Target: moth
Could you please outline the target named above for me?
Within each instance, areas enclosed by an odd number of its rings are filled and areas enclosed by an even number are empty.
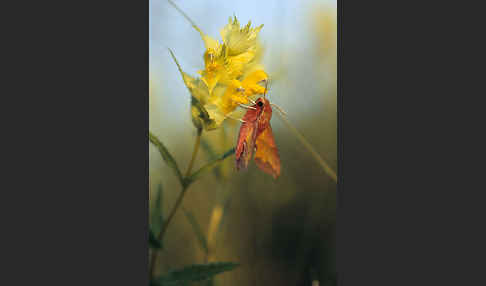
[[[251,159],[254,151],[254,160],[257,166],[263,171],[271,175],[276,179],[280,174],[281,165],[278,150],[276,146],[270,123],[272,115],[272,109],[271,104],[265,96],[259,98],[254,105],[249,107],[246,113],[242,119],[242,123],[239,132],[235,154],[236,160],[236,166],[237,170],[246,169]]]

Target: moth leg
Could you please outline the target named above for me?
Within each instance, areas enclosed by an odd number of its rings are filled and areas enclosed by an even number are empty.
[[[254,107],[241,104],[239,104],[240,107],[248,109],[252,109],[256,110],[256,108],[254,108]]]

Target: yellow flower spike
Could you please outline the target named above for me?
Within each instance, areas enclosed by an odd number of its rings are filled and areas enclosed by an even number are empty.
[[[206,131],[219,128],[225,119],[231,116],[239,104],[248,104],[251,96],[264,93],[265,88],[259,84],[268,78],[260,62],[263,55],[263,48],[258,39],[258,35],[263,25],[253,28],[250,21],[246,26],[241,27],[237,17],[229,18],[228,24],[220,31],[222,38],[222,43],[203,33],[201,29],[174,3],[170,0],[170,4],[186,18],[200,35],[205,45],[204,57],[204,70],[198,71],[200,78],[194,78],[183,72],[171,51],[172,56],[177,65],[186,86],[192,95],[191,104],[191,112],[193,121],[197,128],[203,127]]]

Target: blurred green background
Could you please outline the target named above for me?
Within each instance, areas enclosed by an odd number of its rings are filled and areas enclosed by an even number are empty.
[[[179,209],[172,222],[164,239],[164,250],[160,253],[157,270],[160,274],[186,265],[211,261],[229,261],[241,263],[239,268],[216,276],[215,285],[311,285],[313,280],[318,280],[320,285],[336,285],[335,247],[336,211],[336,185],[312,156],[285,126],[275,112],[271,122],[281,159],[281,176],[276,180],[259,170],[252,161],[247,171],[236,172],[233,155],[226,159],[224,163],[191,186],[183,202],[183,208],[195,217],[209,245],[209,255],[202,247],[188,218],[183,209]],[[251,19],[253,27],[264,24],[260,37],[265,49],[263,64],[270,77],[271,85],[268,95],[271,102],[276,103],[288,113],[287,118],[304,136],[328,164],[337,171],[336,63],[337,19],[335,1],[173,1],[206,33],[220,40],[219,30],[228,22],[228,17],[236,15],[243,25]],[[160,139],[174,156],[182,170],[186,169],[190,159],[196,132],[190,117],[190,95],[166,48],[172,49],[185,72],[195,76],[197,70],[203,69],[204,45],[199,35],[183,17],[166,0],[150,0],[149,44],[150,82],[150,131]],[[173,206],[181,188],[171,169],[167,166],[154,146],[149,145],[151,205],[159,185],[163,190],[163,210],[165,217]],[[231,119],[225,121],[224,128],[203,133],[202,146],[195,163],[196,170],[211,159],[234,147],[240,123]]]

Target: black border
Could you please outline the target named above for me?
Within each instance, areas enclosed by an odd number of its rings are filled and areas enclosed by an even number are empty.
[[[342,76],[343,48],[342,40],[343,18],[343,0],[337,0],[337,81],[338,79],[337,88],[337,146],[337,153],[338,157],[337,168],[337,175],[338,181],[336,191],[337,189],[336,224],[336,260],[337,280],[337,284],[341,286],[344,285],[343,255],[340,254],[340,245],[342,246],[340,239],[342,239],[342,229],[340,225],[344,221],[342,220],[343,194],[343,118],[343,80]]]
[[[29,19],[11,22],[24,30],[2,41],[15,47],[7,56],[15,61],[4,84],[12,83],[12,74],[21,77],[6,96],[4,106],[15,111],[3,121],[16,131],[3,136],[15,143],[6,149],[3,195],[14,196],[3,200],[6,209],[13,208],[12,215],[6,214],[2,258],[6,260],[2,285],[20,284],[79,285],[148,285],[148,259],[147,223],[148,213],[148,1],[89,3],[24,6],[18,10]],[[456,68],[450,58],[461,54],[461,62],[473,62],[469,42],[465,42],[466,52],[450,42],[464,43],[453,36],[469,33],[473,27],[442,27],[438,19],[429,19],[427,11],[433,11],[433,17],[454,15],[454,20],[444,18],[444,23],[470,23],[457,19],[462,5],[456,5],[448,12],[444,3],[440,8],[385,1],[346,2],[346,22],[343,0],[338,0],[338,159],[337,271],[339,285],[409,285],[484,284],[470,277],[481,262],[471,262],[464,253],[481,253],[481,246],[471,246],[475,239],[482,245],[481,236],[461,228],[466,225],[482,230],[481,199],[471,203],[462,201],[467,190],[482,192],[482,185],[473,185],[467,162],[454,162],[454,156],[442,157],[454,150],[461,150],[456,157],[477,158],[477,154],[462,155],[462,150],[469,150],[471,146],[450,145],[455,133],[449,130],[440,134],[441,128],[466,127],[478,120],[474,118],[464,123],[437,120],[439,111],[444,110],[459,121],[457,107],[444,105],[446,96],[457,98],[451,105],[460,104],[463,87],[476,96],[482,94],[470,89],[471,79],[458,74],[469,70],[463,66]],[[451,166],[465,166],[461,177],[451,170]],[[474,9],[467,5],[463,15],[467,18]],[[473,106],[469,105],[462,110],[469,117]],[[440,140],[432,141],[432,134],[445,135]],[[441,99],[429,100],[427,95],[440,95]],[[346,137],[346,165],[344,158],[344,133]],[[348,180],[344,189],[344,165]],[[437,46],[432,42],[436,37],[441,41]],[[483,133],[480,125],[473,133]],[[18,100],[17,104],[10,104],[7,100]],[[344,100],[347,112],[344,118]]]
[[[148,1],[122,2],[82,2],[76,3],[22,3],[17,15],[13,9],[6,10],[16,19],[10,21],[13,38],[4,37],[5,42],[15,47],[7,56],[14,60],[8,81],[13,83],[12,75],[20,76],[6,99],[18,100],[16,104],[4,103],[13,113],[7,123],[16,132],[4,138],[12,138],[15,144],[9,151],[12,164],[8,164],[7,170],[2,179],[9,185],[1,188],[15,199],[1,199],[13,214],[4,216],[12,227],[1,229],[8,241],[2,241],[2,259],[5,265],[0,285],[23,285],[36,284],[59,285],[148,285],[148,32]]]

